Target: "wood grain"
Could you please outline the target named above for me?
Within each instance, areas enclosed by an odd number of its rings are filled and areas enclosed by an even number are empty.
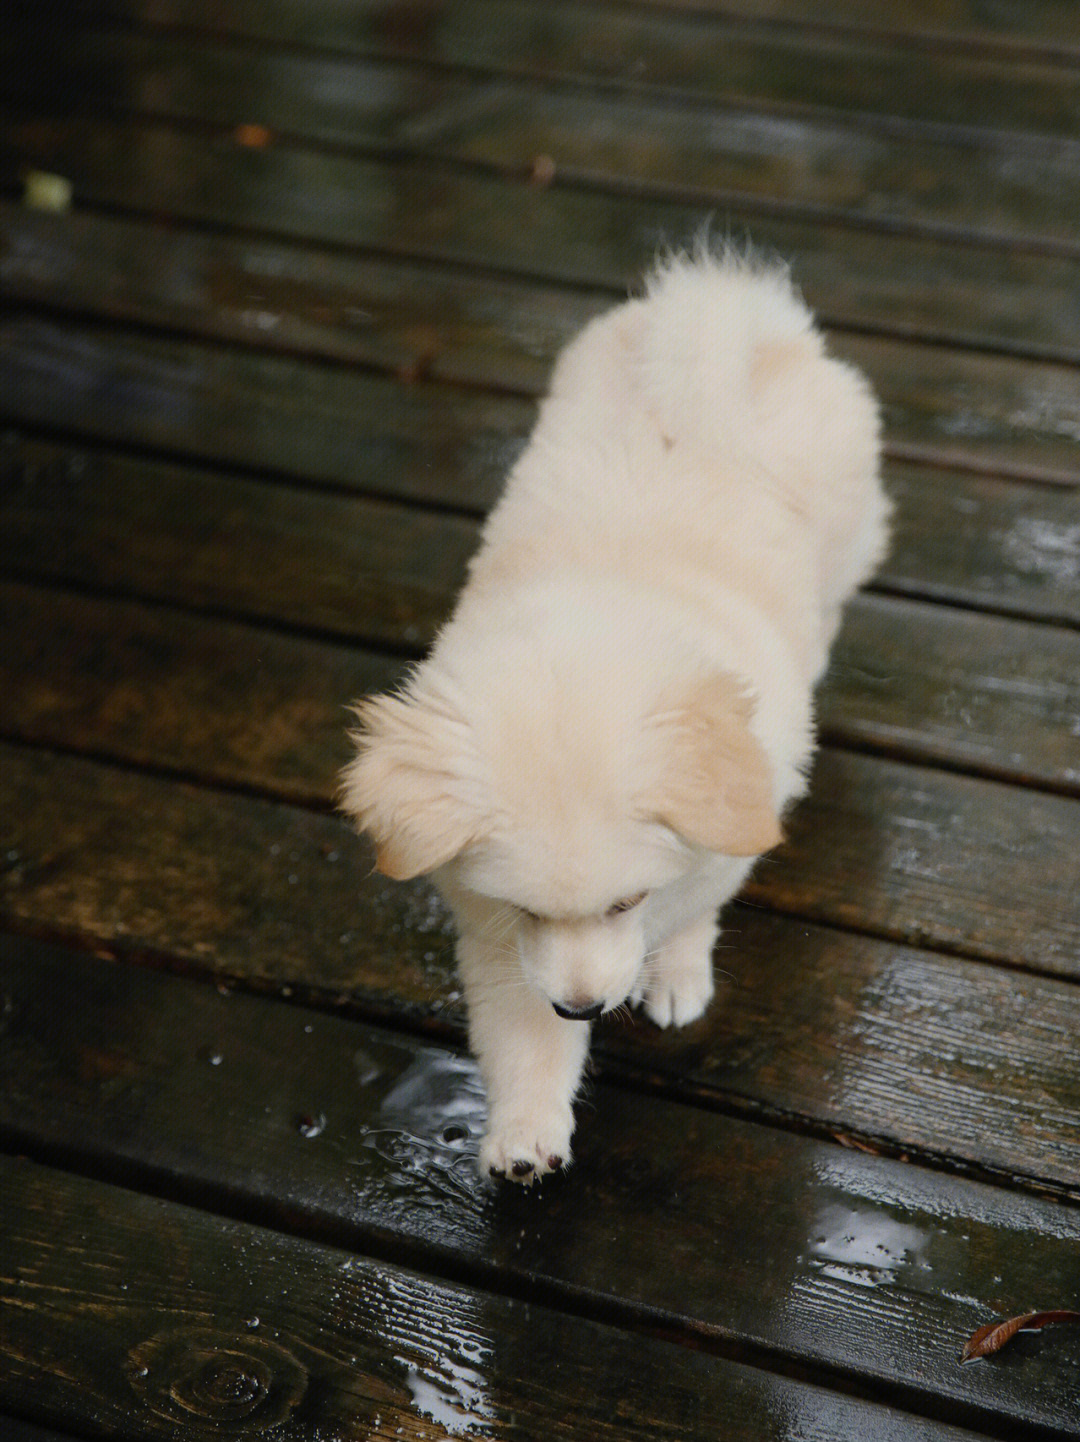
[[[81,1427],[124,1439],[176,1439],[178,1425],[245,1438],[272,1434],[284,1442],[313,1442],[316,1438],[383,1442],[464,1435],[691,1442],[723,1415],[726,1435],[739,1442],[779,1439],[792,1425],[813,1442],[838,1442],[853,1435],[875,1442],[975,1442],[973,1433],[650,1338],[432,1279],[340,1249],[275,1233],[22,1162],[2,1160],[5,1212],[20,1249],[18,1275],[7,1283],[0,1395]],[[208,1345],[216,1349],[218,1389],[211,1404],[197,1374],[200,1355]],[[59,1442],[56,1434],[5,1420],[11,1442]]]
[[[477,513],[491,506],[526,439],[533,411],[521,401],[466,396],[436,387],[396,388],[385,380],[299,366],[280,357],[254,357],[31,320],[0,320],[0,417],[45,427],[58,421],[88,439],[169,448],[212,466],[244,465],[366,496],[306,494],[247,478],[86,448],[10,439],[3,458],[10,482],[0,497],[0,517],[11,538],[13,563],[26,579],[46,576],[316,626],[367,609],[367,637],[421,646],[447,612],[477,538],[475,522],[405,506],[416,499]],[[1075,625],[1080,615],[1080,490],[1017,483],[929,467],[891,465],[884,476],[897,505],[891,548],[874,582],[881,589],[965,606]],[[256,545],[267,558],[280,547],[281,593],[293,578],[293,594],[284,611],[273,610],[274,572],[254,563]],[[252,550],[234,565],[229,550],[241,530]]]
[[[62,936],[101,953],[154,960],[249,988],[281,992],[460,1034],[462,1001],[454,973],[452,922],[433,892],[424,885],[396,886],[371,874],[369,851],[338,819],[248,797],[208,791],[100,764],[4,747],[0,852],[6,859],[0,916],[17,930]],[[926,955],[900,942],[844,933],[743,905],[728,912],[720,951],[721,995],[705,1021],[685,1032],[660,1034],[643,1024],[603,1032],[604,1057],[622,1072],[693,1099],[718,1098],[756,1115],[807,1118],[825,1129],[875,1139],[893,1150],[939,1154],[1001,1176],[1024,1176],[1068,1191],[1076,1188],[1078,1065],[1074,1043],[1080,994],[1065,981],[990,969],[974,961]],[[819,829],[799,900],[813,910],[815,882],[836,910],[862,903],[862,931],[874,925],[889,896],[890,874],[854,869],[839,900],[828,891],[837,839]],[[1009,882],[1018,928],[1026,922],[1023,893],[1034,885],[1029,873]],[[1043,954],[1039,962],[1075,978],[1074,956]],[[770,904],[785,898],[766,871],[755,895]],[[961,900],[939,906],[942,928],[964,916]],[[903,914],[896,928],[931,930],[934,919]],[[897,824],[881,818],[880,829],[906,838],[899,806]],[[982,877],[982,853],[968,850],[969,870]]]
[[[658,13],[655,8],[561,3],[539,6],[527,0],[475,0],[403,13],[393,0],[325,0],[317,6],[247,0],[230,6],[227,21],[211,0],[147,0],[137,13],[151,21],[222,29],[321,48],[431,60],[472,70],[499,70],[547,78],[574,78],[625,90],[654,89],[715,100],[737,98],[758,108],[815,105],[845,111],[905,116],[923,122],[1073,133],[1080,102],[1074,67],[1037,54],[1014,54],[1009,64],[957,45],[919,43],[886,15],[861,31],[754,24],[743,5],[734,14]],[[1075,37],[1075,19],[1064,21],[1063,37]]]
[[[966,1419],[1025,1420],[1066,1430],[1080,1419],[1075,1391],[1059,1382],[1080,1350],[1080,1337],[1062,1335],[1052,1353],[1029,1349],[1022,1370],[958,1367],[958,1344],[990,1313],[1008,1312],[1015,1296],[1062,1296],[1074,1282],[1079,1232],[1075,1210],[786,1133],[596,1084],[581,1122],[574,1171],[533,1193],[507,1195],[477,1181],[472,1154],[484,1110],[473,1066],[456,1052],[254,998],[228,996],[158,973],[64,956],[58,965],[70,1007],[50,1006],[40,951],[4,966],[9,1007],[0,1116],[11,1139],[168,1187],[176,1195],[230,1201],[253,1218],[433,1267],[481,1269],[508,1284],[636,1320],[793,1360],[824,1378],[838,1370],[932,1412],[947,1402]],[[343,1309],[352,1343],[385,1330],[355,1325],[347,1277],[328,1289],[314,1268],[319,1305],[304,1300],[301,1258],[285,1263],[279,1240],[263,1234],[275,1262],[264,1267],[262,1247],[238,1270],[236,1233],[215,1216],[220,1242],[160,1232],[148,1255],[153,1280],[175,1256],[180,1284],[194,1282],[182,1322],[242,1335],[238,1322],[258,1315],[256,1333],[288,1348],[317,1340],[324,1365]],[[39,1295],[50,1276],[71,1286],[42,1231],[80,1239],[115,1216],[80,1182],[83,1203],[64,1226],[63,1202],[48,1203],[56,1183],[38,1192],[24,1275]],[[130,1265],[130,1248],[103,1247],[105,1299],[126,1279],[138,1327],[147,1324],[136,1303],[155,1293]],[[233,1297],[208,1287],[204,1270],[224,1255],[232,1258]],[[82,1319],[89,1341],[110,1345],[99,1316],[68,1301],[59,1315]],[[131,1197],[125,1206],[149,1215],[173,1212],[164,1203]],[[316,1138],[304,1137],[297,1122],[308,1113],[324,1123]],[[306,1345],[297,1358],[306,1369],[315,1361]]]
[[[78,202],[209,225],[464,265],[621,292],[633,285],[661,247],[689,243],[709,219],[710,206],[537,186],[415,158],[364,160],[279,144],[256,148],[239,145],[231,132],[193,135],[163,124],[49,119],[5,124],[0,152],[0,184],[13,185],[26,164],[60,173],[71,181]],[[724,232],[739,238],[749,233],[760,248],[789,260],[811,305],[829,322],[1016,353],[1037,358],[1076,361],[1080,306],[1074,282],[1075,260],[932,238],[879,234],[823,218],[811,221],[732,206],[723,217]]]
[[[278,137],[357,150],[387,149],[488,166],[515,177],[527,176],[539,155],[552,162],[555,180],[718,206],[766,202],[785,211],[853,217],[863,224],[947,235],[974,234],[1006,244],[1080,248],[1075,204],[1076,144],[1036,135],[970,129],[957,133],[874,121],[865,109],[849,117],[836,110],[769,113],[734,105],[642,94],[553,89],[511,75],[496,78],[427,67],[272,49],[167,31],[144,33],[74,27],[36,54],[32,36],[11,33],[0,53],[9,57],[2,86],[8,96],[39,111],[53,94],[63,113],[73,106],[93,115],[129,112],[162,120],[228,127],[257,123]]]
[[[828,24],[857,30],[869,30],[880,36],[895,34],[907,37],[982,46],[1004,58],[1034,50],[1080,56],[1080,24],[1069,0],[1009,0],[989,8],[973,0],[885,0],[869,12],[863,0],[833,0],[829,7]],[[822,11],[812,0],[644,0],[650,7],[717,17],[726,16],[795,25],[821,25]]]
[[[170,770],[218,785],[239,786],[305,804],[326,805],[336,770],[345,762],[345,702],[395,685],[407,663],[357,645],[371,625],[366,615],[346,609],[323,615],[339,640],[317,639],[138,602],[50,591],[25,583],[0,581],[0,624],[6,639],[0,655],[0,732],[8,737]],[[1080,640],[1075,631],[1017,623],[890,598],[861,595],[852,603],[817,704],[826,740],[1074,794],[1080,784],[1080,758],[1074,733],[1079,710]]]
[[[537,394],[544,389],[556,353],[587,320],[613,302],[610,293],[456,272],[435,264],[343,255],[335,250],[266,239],[242,238],[85,211],[58,217],[0,200],[0,233],[4,238],[0,292],[13,299],[294,355],[377,367],[413,381],[426,377]],[[834,331],[831,348],[866,370],[883,402],[888,452],[894,456],[1075,485],[1080,469],[1080,377],[1074,367]]]

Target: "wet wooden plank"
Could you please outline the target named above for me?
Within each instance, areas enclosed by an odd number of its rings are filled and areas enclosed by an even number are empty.
[[[1039,957],[1064,980],[993,969],[972,960],[928,955],[898,940],[876,939],[735,905],[717,958],[722,994],[702,1023],[682,1033],[665,1035],[644,1024],[603,1028],[605,1065],[700,1099],[716,1099],[756,1115],[806,1118],[827,1131],[851,1133],[893,1150],[945,1155],[983,1171],[1076,1192],[1079,1079],[1076,1049],[1076,959],[1066,951]],[[4,747],[1,916],[8,927],[70,939],[105,955],[137,956],[263,991],[284,992],[459,1036],[462,1016],[453,960],[453,929],[445,909],[425,884],[395,886],[372,874],[368,850],[337,818],[77,760]],[[855,867],[848,879],[852,898],[862,898],[861,934],[873,929],[886,887]],[[1015,864],[1008,882],[1018,930],[1041,925],[1024,870]],[[951,846],[969,858],[970,871],[990,865],[957,829]],[[782,878],[763,874],[757,900],[783,901]],[[879,826],[905,841],[907,812],[897,805],[897,820]],[[835,840],[818,832],[819,846],[835,852]],[[943,925],[957,909],[938,902]],[[1046,901],[1060,917],[1060,896]]]
[[[787,818],[785,844],[758,867],[744,894],[775,909],[916,945],[938,947],[963,955],[1065,976],[1077,975],[1080,905],[1073,880],[1080,825],[1080,806],[1068,798],[825,748],[818,757],[811,794]],[[111,772],[79,761],[57,760],[4,747],[8,849],[37,860],[16,866],[6,880],[4,904],[17,924],[41,926],[62,899],[66,906],[119,884],[132,864],[127,837],[114,842],[105,837],[98,790],[109,787]],[[263,896],[272,885],[255,839],[234,848],[218,822],[206,821],[206,835],[183,864],[194,869],[190,892],[235,885],[240,896]],[[202,795],[185,790],[146,805],[132,803],[130,815],[171,814],[181,852],[192,846],[188,808],[203,809]],[[140,912],[155,909],[153,875],[142,876],[150,858],[136,860],[141,897],[125,879],[120,894]],[[351,931],[352,891],[332,900],[339,935]],[[217,863],[206,849],[213,841],[231,855],[228,881],[216,875]],[[38,864],[55,856],[60,835],[69,838],[62,867]],[[66,776],[59,795],[51,798],[50,764]],[[335,853],[340,850],[335,821],[320,842]],[[250,824],[275,815],[253,803]],[[327,887],[339,873],[324,865],[316,868]],[[123,789],[144,784],[124,774]],[[281,827],[294,825],[292,813],[281,814]],[[78,789],[80,815],[68,817],[76,797]],[[370,863],[355,862],[362,876]]]
[[[530,1195],[479,1183],[471,1154],[483,1113],[474,1067],[459,1054],[341,1020],[198,986],[151,971],[62,956],[59,966],[72,1006],[49,1006],[40,952],[4,967],[9,1006],[0,1115],[11,1140],[208,1200],[223,1196],[254,1217],[432,1265],[466,1265],[582,1303],[795,1361],[802,1367],[855,1373],[924,1410],[950,1403],[955,1420],[1024,1420],[1067,1431],[1080,1419],[1076,1391],[1061,1381],[1080,1354],[1080,1339],[1066,1335],[1013,1352],[1004,1366],[960,1367],[957,1347],[986,1316],[1018,1310],[1018,1298],[1064,1296],[1074,1281],[1080,1231],[1075,1210],[597,1083],[582,1121],[576,1167]],[[304,1340],[291,1317],[337,1318],[348,1288],[320,1286],[321,1305],[289,1306],[300,1267],[276,1268],[268,1315],[250,1304],[264,1278],[258,1252],[238,1270],[231,1329],[249,1312],[260,1318],[257,1334]],[[207,1259],[237,1255],[231,1227],[193,1247],[161,1237],[151,1256],[179,1255],[197,1294]],[[76,1237],[116,1212],[90,1203],[60,1233]],[[106,1292],[130,1267],[129,1248],[105,1249]],[[307,1114],[320,1122],[318,1135],[305,1137],[297,1122]],[[45,1191],[34,1209],[57,1225]],[[137,1277],[132,1304],[155,1294]],[[127,1205],[150,1212],[164,1204],[131,1198]],[[672,1224],[655,1227],[658,1208]]]
[[[32,317],[0,316],[0,412],[8,421],[24,421],[198,459],[281,473],[334,488],[426,502],[479,514],[493,504],[533,422],[536,407],[522,400],[421,383],[412,385],[343,368]],[[104,480],[100,473],[93,481],[70,476],[59,490],[71,498]],[[435,524],[414,511],[420,525]],[[138,505],[134,493],[124,501]]]
[[[236,355],[188,345],[58,327],[49,321],[0,321],[0,415],[9,420],[76,429],[95,439],[185,451],[202,462],[270,468],[299,479],[395,499],[307,494],[259,481],[93,450],[12,439],[2,459],[11,482],[0,496],[0,516],[13,543],[12,564],[24,578],[50,577],[315,627],[339,625],[341,615],[368,617],[367,638],[414,646],[426,643],[448,606],[476,540],[477,526],[465,516],[440,516],[394,503],[420,499],[477,512],[493,503],[531,425],[532,409],[516,400],[460,395],[431,386],[396,388],[387,380],[307,367],[275,357]],[[1025,617],[1075,624],[1080,612],[1080,492],[923,467],[887,466],[885,483],[898,504],[892,548],[874,583],[884,589]],[[267,612],[270,571],[258,567],[280,547],[280,589],[293,574],[298,585],[285,610]],[[234,562],[235,540],[242,531],[246,549]],[[316,570],[302,586],[309,562]]]
[[[71,309],[115,321],[134,322],[325,360],[363,363],[406,376],[460,381],[535,394],[543,390],[556,352],[589,318],[613,303],[610,294],[453,272],[435,264],[346,256],[327,248],[221,235],[84,211],[58,217],[0,199],[0,291],[12,299]],[[831,337],[832,348],[866,370],[883,401],[889,454],[1074,485],[1080,470],[1080,373],[1073,367],[840,332]]]
[[[338,628],[345,642],[315,639],[140,603],[53,591],[0,580],[0,628],[7,639],[0,656],[0,733],[14,739],[171,770],[208,782],[253,789],[287,800],[324,806],[332,798],[331,779],[346,759],[344,702],[394,685],[406,663],[355,645],[366,629],[364,612]],[[1072,630],[1030,626],[901,600],[862,595],[852,603],[817,707],[825,739],[1072,793],[1080,786],[1080,756],[1075,735],[1080,708],[1080,637]]]
[[[7,1442],[70,1442],[71,1434],[66,1432],[62,1434],[53,1429],[3,1414],[0,1418],[0,1433]]]
[[[976,1434],[679,1346],[420,1275],[339,1249],[276,1233],[19,1161],[2,1160],[7,1232],[20,1242],[19,1275],[8,1284],[1,1395],[121,1439],[175,1439],[178,1425],[215,1427],[239,1438],[272,1434],[286,1442],[363,1436],[369,1442],[458,1436],[556,1435],[570,1439],[660,1439],[695,1442],[722,1416],[733,1442],[779,1438],[793,1426],[815,1442],[963,1442]],[[198,1383],[199,1359],[208,1347],[241,1397],[209,1407]],[[56,1434],[15,1422],[10,1442],[51,1442]]]
[[[494,79],[433,68],[257,47],[168,32],[143,33],[75,27],[36,52],[32,37],[12,32],[0,49],[9,58],[1,90],[40,112],[75,107],[95,116],[126,111],[159,119],[228,127],[256,123],[289,138],[361,149],[385,147],[492,166],[515,177],[529,174],[538,156],[548,157],[559,180],[628,188],[636,194],[665,195],[713,206],[756,199],[832,215],[850,214],[874,225],[992,236],[1003,242],[1080,246],[1074,194],[1079,147],[1062,140],[1012,133],[898,131],[895,121],[883,126],[862,111],[855,120],[820,114],[774,114],[656,97],[555,91],[515,78]]]
[[[849,606],[818,701],[818,718],[825,737],[835,742],[866,745],[1028,783],[1071,790],[1080,779],[1080,695],[1076,688],[1079,637],[1074,630],[1040,627],[918,602],[901,605],[899,599],[862,593]]]
[[[757,24],[738,17],[585,4],[536,4],[534,0],[470,0],[450,6],[426,6],[403,13],[394,0],[336,1],[303,7],[294,0],[269,4],[248,0],[230,6],[227,19],[210,0],[145,0],[136,13],[149,20],[245,34],[362,54],[386,54],[482,70],[497,69],[547,78],[571,78],[631,89],[660,89],[686,95],[780,107],[824,106],[844,111],[885,113],[940,124],[978,125],[1074,134],[1080,111],[1080,82],[1073,67],[1036,54],[1016,56],[1005,66],[996,58],[951,45],[922,44],[903,35]]]
[[[251,790],[301,804],[325,807],[334,799],[334,776],[349,758],[347,703],[369,692],[388,689],[400,678],[406,662],[358,646],[303,637],[146,604],[102,599],[0,581],[0,728],[7,738],[118,760],[229,787]]]
[[[255,149],[238,143],[232,134],[193,135],[161,124],[96,122],[81,119],[6,123],[0,154],[0,183],[12,186],[27,163],[60,172],[72,181],[76,201],[195,222],[474,266],[621,291],[648,266],[659,247],[688,242],[709,218],[709,206],[540,186],[410,158],[364,160],[278,144]],[[789,259],[811,303],[827,321],[1010,351],[1047,359],[1077,360],[1080,311],[1072,259],[913,236],[882,234],[821,219],[814,222],[733,206],[724,213],[725,228],[735,237],[749,232],[759,246]]]
[[[1080,26],[1075,8],[1066,0],[1009,0],[989,7],[974,0],[886,0],[869,11],[863,0],[832,0],[828,14],[828,24],[872,31],[880,35],[890,33],[1001,48],[1003,53],[1036,47],[1062,54],[1080,54]],[[711,15],[731,14],[756,20],[815,25],[822,22],[821,8],[811,0],[740,0],[734,5],[722,0],[647,0],[651,6]]]
[[[866,929],[914,944],[943,947],[959,953],[1066,975],[1075,974],[1075,954],[1080,936],[1080,903],[1061,898],[1073,890],[1080,812],[1077,802],[963,776],[955,776],[824,748],[815,763],[811,800],[791,812],[782,849],[759,866],[743,894],[801,915]]]
[[[924,955],[742,907],[730,912],[719,963],[731,981],[704,1024],[673,1038],[643,1026],[608,1033],[608,1050],[624,1069],[687,1090],[786,1116],[798,1113],[834,1130],[885,1138],[889,1145],[957,1155],[985,1169],[1028,1174],[1071,1186],[1080,1163],[1072,1143],[1080,1075],[1074,1044],[1080,993],[1057,983]],[[44,744],[86,750],[316,805],[328,805],[346,750],[341,698],[391,681],[398,663],[349,650],[128,606],[52,596],[43,607],[24,587],[0,587],[6,653],[0,671],[0,729]],[[382,889],[370,880],[355,899],[347,870],[337,896],[303,949],[261,959],[237,958],[235,937],[226,929],[197,957],[200,968],[270,986],[297,985],[325,1000],[343,988],[368,1008],[454,1018],[448,937],[439,911],[424,913],[422,889]],[[52,865],[46,833],[29,856],[12,860],[16,906],[29,867],[29,896],[19,911],[22,925],[84,932],[88,944],[178,949],[193,960],[178,906],[153,885],[149,939],[145,914],[133,933],[122,909],[99,909],[111,882],[129,894],[146,880],[129,841],[108,843],[97,901],[90,844],[77,845],[62,900],[35,901],[36,871]],[[290,878],[273,903],[279,929],[287,927],[293,898],[319,892],[327,854],[342,847],[329,827],[313,860],[287,845],[293,822],[286,812],[264,850],[288,861]],[[98,799],[65,779],[61,794],[94,808]],[[228,874],[244,874],[234,836],[223,857]],[[349,867],[366,876],[367,864],[348,837]],[[242,811],[236,837],[251,831],[252,818]],[[52,818],[70,835],[70,815]],[[177,838],[167,827],[163,847]]]

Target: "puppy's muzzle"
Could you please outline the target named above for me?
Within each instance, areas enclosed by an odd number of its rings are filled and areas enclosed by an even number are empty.
[[[597,1002],[588,1006],[573,1008],[552,1002],[553,1008],[557,1015],[567,1020],[590,1021],[599,1018],[603,1011],[603,1002]]]

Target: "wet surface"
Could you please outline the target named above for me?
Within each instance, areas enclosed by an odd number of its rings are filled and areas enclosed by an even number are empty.
[[[910,5],[881,6],[873,24],[848,0],[823,25],[806,0],[779,0],[739,18],[680,7],[384,0],[359,6],[279,0],[131,0],[63,7],[50,0],[0,34],[6,115],[0,124],[1,520],[7,545],[0,595],[0,1235],[0,1435],[30,1442],[22,1415],[50,1432],[148,1442],[227,1435],[295,1442],[559,1438],[572,1442],[905,1442],[1079,1434],[1076,1330],[1016,1336],[1000,1355],[961,1369],[961,1343],[989,1321],[1080,1301],[1077,853],[1080,396],[1076,266],[1076,24],[1049,0],[920,20]],[[437,632],[563,341],[712,214],[714,236],[743,234],[790,260],[837,353],[864,368],[882,399],[897,541],[875,587],[852,606],[820,710],[826,744],[787,840],[724,919],[721,992],[707,1017],[679,1034],[606,1023],[578,1110],[574,1168],[529,1189],[493,1185],[475,1171],[486,1106],[465,1033],[449,915],[429,887],[389,885],[333,808],[351,698],[389,685]],[[46,174],[63,211],[34,210],[34,172]]]
[[[1026,1346],[989,1370],[955,1365],[961,1342],[989,1317],[1069,1301],[1080,1264],[1080,1219],[1075,1210],[889,1160],[594,1084],[583,1110],[573,1171],[527,1192],[479,1180],[474,1163],[485,1107],[473,1062],[456,1053],[268,1001],[207,991],[162,975],[88,961],[66,1038],[37,981],[51,957],[38,951],[21,971],[9,961],[6,994],[10,997],[2,1123],[8,1135],[32,1134],[63,1156],[92,1145],[188,1189],[212,1184],[263,1216],[447,1265],[479,1268],[649,1316],[677,1317],[715,1339],[736,1338],[831,1368],[853,1368],[882,1382],[1064,1427],[1077,1421],[1072,1397],[1057,1382],[1080,1340],[1063,1335],[1050,1350]],[[428,1358],[404,1363],[412,1393],[434,1415],[486,1418],[474,1359],[454,1369]],[[34,1098],[49,1094],[54,1104],[46,1116]],[[101,1060],[89,1044],[100,1033]]]

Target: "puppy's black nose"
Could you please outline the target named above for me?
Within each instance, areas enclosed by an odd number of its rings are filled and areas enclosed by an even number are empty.
[[[553,1002],[552,1004],[556,1014],[565,1019],[583,1021],[590,1021],[601,1016],[603,1009],[603,1002],[598,1002],[590,1006],[579,1008],[569,1008]]]

